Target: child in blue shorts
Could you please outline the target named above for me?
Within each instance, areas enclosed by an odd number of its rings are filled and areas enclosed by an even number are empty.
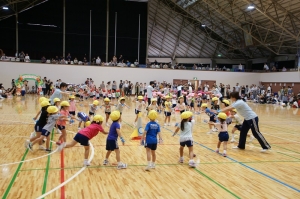
[[[218,133],[219,141],[217,145],[217,148],[215,152],[218,153],[219,153],[220,146],[223,141],[223,154],[221,154],[225,157],[227,156],[226,152],[227,148],[227,143],[229,139],[229,136],[227,128],[227,121],[226,123],[227,115],[225,113],[221,112],[222,113],[219,113],[217,117],[218,117],[219,122],[217,123],[212,123],[210,124],[214,124],[218,130],[219,134]]]
[[[157,148],[157,142],[158,144],[157,135],[159,136],[159,142],[162,143],[162,139],[160,129],[160,125],[156,122],[155,121],[158,115],[156,111],[155,110],[151,110],[148,114],[148,119],[149,117],[150,121],[146,126],[143,134],[141,140],[141,145],[145,145],[147,156],[147,161],[148,163],[146,168],[144,169],[147,171],[148,171],[152,168],[153,170],[155,167],[156,154],[155,152]],[[152,157],[152,162],[151,159],[151,155]],[[146,136],[146,140],[145,138]]]
[[[67,116],[62,116],[57,112],[59,111],[57,107],[55,106],[49,106],[47,109],[47,111],[49,115],[47,120],[47,124],[43,127],[42,132],[40,137],[32,142],[33,143],[28,143],[27,148],[32,151],[32,148],[35,143],[39,143],[41,141],[45,138],[46,138],[46,150],[47,152],[51,152],[50,147],[50,140],[49,136],[55,125],[57,120],[59,119],[63,119],[67,120],[68,119]]]
[[[123,145],[125,144],[125,141],[121,134],[120,128],[120,124],[119,122],[121,115],[119,111],[114,111],[110,114],[110,118],[111,118],[113,122],[110,127],[110,128],[106,142],[106,149],[107,151],[105,159],[103,162],[103,165],[108,165],[109,162],[108,159],[112,151],[115,151],[116,155],[117,163],[117,169],[125,169],[127,168],[127,164],[121,162],[120,159],[120,152],[118,144],[118,137],[120,137],[120,139]]]

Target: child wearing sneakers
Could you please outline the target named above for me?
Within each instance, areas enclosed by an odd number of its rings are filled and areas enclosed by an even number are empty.
[[[98,109],[99,101],[98,100],[94,100],[92,104],[89,105],[89,117],[94,116],[96,112]]]
[[[229,112],[231,112],[230,118],[231,117],[233,121],[234,122],[236,123],[232,130],[232,140],[231,138],[230,142],[235,142],[236,140],[234,139],[234,135],[235,131],[239,130],[237,131],[240,131],[241,130],[243,121],[242,120],[237,113],[237,110],[235,109],[233,109]],[[252,142],[254,138],[254,136],[249,134],[246,136],[250,137],[250,142]],[[225,101],[224,99],[223,101]]]
[[[110,115],[110,117],[113,122],[110,127],[109,133],[106,142],[106,149],[107,151],[105,159],[103,162],[103,165],[107,165],[109,163],[108,159],[112,151],[115,151],[116,155],[117,165],[117,169],[123,169],[127,168],[127,164],[121,162],[120,157],[120,152],[117,140],[119,136],[123,146],[125,143],[125,141],[121,134],[119,121],[121,116],[119,111],[113,111]]]
[[[88,160],[89,153],[90,147],[89,140],[98,135],[99,132],[102,132],[104,134],[109,134],[101,126],[104,119],[101,115],[95,115],[93,118],[93,120],[89,126],[89,124],[85,124],[87,127],[83,129],[78,132],[70,143],[61,143],[63,144],[57,143],[59,146],[59,151],[63,149],[64,148],[69,148],[74,146],[79,143],[83,146],[84,146],[85,151],[84,156],[84,166],[90,166],[90,162]],[[87,122],[85,123],[89,123],[91,122]]]
[[[162,139],[161,135],[160,128],[159,124],[156,122],[155,121],[158,115],[156,111],[154,110],[150,110],[152,111],[149,111],[148,117],[150,120],[150,121],[146,126],[143,134],[141,138],[141,145],[144,145],[146,149],[147,157],[147,161],[148,163],[146,168],[144,169],[147,171],[148,171],[152,168],[153,169],[155,168],[156,154],[155,152],[157,148],[157,142],[158,144],[157,137],[158,134],[159,138],[159,143],[162,143]],[[145,138],[146,136],[146,140]],[[151,160],[152,158],[152,162]]]
[[[83,122],[84,123],[84,127],[85,127],[85,123],[88,121],[90,121],[90,118],[83,112],[78,112],[77,115],[78,119],[77,119],[79,122],[78,126],[78,130],[82,129],[81,128],[81,123]]]
[[[195,168],[196,166],[194,159],[193,159],[195,155],[194,156],[193,149],[193,141],[192,132],[193,126],[195,122],[192,118],[193,114],[193,113],[189,111],[186,111],[181,114],[181,119],[180,128],[178,125],[173,135],[171,136],[175,136],[178,132],[180,129],[180,150],[179,148],[180,153],[180,157],[179,162],[182,163],[183,163],[184,159],[183,158],[183,151],[185,146],[187,146],[189,150],[189,156],[190,160],[189,161],[189,166]]]
[[[213,123],[215,123],[217,121],[216,116],[216,114],[211,110],[207,107],[207,103],[203,103],[201,106],[201,110],[202,112],[204,111],[209,117],[210,118],[208,123],[210,130],[207,134],[209,134],[213,133],[213,129],[214,127]],[[204,122],[206,122],[205,120]]]
[[[167,126],[170,126],[170,122],[171,110],[172,105],[171,101],[171,97],[170,96],[166,96],[165,98],[166,100],[164,104],[165,106],[165,110],[164,114],[165,112],[165,117],[164,126],[169,125]],[[167,123],[168,121],[168,124]]]
[[[50,140],[49,136],[56,123],[57,120],[60,119],[67,119],[67,117],[66,116],[62,116],[57,112],[59,111],[57,107],[55,106],[49,106],[47,109],[49,116],[47,120],[47,124],[43,127],[42,132],[40,137],[35,140],[31,143],[28,143],[27,148],[32,151],[33,150],[32,148],[34,144],[38,143],[44,139],[45,137],[46,139],[46,150],[47,152],[51,152],[50,147]]]
[[[136,121],[137,123],[139,113],[142,111],[142,107],[145,107],[145,102],[143,100],[143,96],[138,96],[136,103],[136,105],[135,112],[136,116],[135,120],[133,124],[134,124],[135,127],[136,125]]]
[[[229,139],[229,137],[227,129],[227,125],[226,121],[227,115],[225,113],[221,112],[222,113],[219,113],[217,117],[218,117],[219,122],[217,123],[211,123],[217,127],[219,133],[218,138],[219,136],[219,141],[217,145],[216,153],[219,153],[220,146],[223,141],[223,157],[225,157],[227,156],[226,152],[227,148],[227,143]]]

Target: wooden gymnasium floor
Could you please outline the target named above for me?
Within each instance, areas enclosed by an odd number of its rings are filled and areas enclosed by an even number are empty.
[[[203,115],[196,116],[196,125],[194,129],[194,150],[197,155],[196,160],[200,163],[195,170],[187,166],[187,149],[185,149],[185,164],[178,163],[179,153],[178,137],[171,137],[174,123],[179,119],[179,113],[172,117],[172,125],[162,129],[164,144],[158,146],[157,153],[157,168],[148,172],[144,171],[146,160],[145,149],[139,145],[139,141],[130,141],[130,136],[133,131],[132,124],[135,116],[133,103],[127,100],[127,104],[132,108],[123,110],[123,118],[122,133],[127,141],[125,146],[120,146],[121,154],[121,160],[128,163],[128,169],[118,170],[113,166],[103,166],[102,161],[104,160],[106,135],[100,134],[91,141],[94,154],[90,168],[82,168],[84,149],[79,146],[65,150],[60,153],[46,153],[35,148],[34,153],[24,149],[24,142],[33,130],[34,125],[32,120],[39,108],[37,96],[27,95],[25,99],[20,98],[6,99],[0,102],[0,164],[1,168],[0,183],[0,197],[13,199],[20,198],[37,198],[43,194],[50,192],[45,198],[82,198],[89,199],[112,198],[225,198],[300,198],[300,151],[299,147],[300,141],[300,112],[296,109],[289,109],[271,105],[250,104],[260,117],[260,128],[267,140],[272,146],[272,150],[267,153],[260,153],[260,147],[257,141],[247,144],[245,151],[231,149],[234,144],[229,143],[228,157],[224,158],[214,152],[218,140],[217,134],[207,135],[208,127],[200,121],[207,117]],[[72,139],[77,129],[77,125],[67,126],[68,132],[68,140]],[[78,111],[88,111],[87,107],[78,105]],[[59,137],[56,133],[50,136],[54,141]],[[115,162],[115,156],[113,152],[109,162]],[[163,115],[159,115],[160,124],[163,124]],[[59,187],[62,182],[69,182],[63,187]],[[148,121],[143,115],[143,125]],[[56,150],[56,146],[52,143],[52,149]],[[103,116],[103,109],[99,111]]]

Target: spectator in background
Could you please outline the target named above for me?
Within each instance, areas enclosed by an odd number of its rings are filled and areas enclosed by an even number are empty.
[[[265,62],[264,67],[265,72],[266,71],[269,71],[269,67]]]
[[[122,63],[124,59],[123,58],[121,54],[118,60],[118,63]]]
[[[163,69],[167,69],[168,67],[169,66],[165,63],[163,66]]]
[[[224,71],[228,70],[227,69],[225,65],[222,69]]]
[[[74,59],[74,64],[78,64],[78,61],[76,57]]]
[[[192,69],[195,70],[197,70],[197,66],[198,65],[194,64]]]
[[[41,59],[41,63],[46,63],[46,59],[44,55]]]
[[[285,66],[282,68],[282,72],[286,72],[287,70]]]
[[[275,66],[273,66],[272,69],[273,73],[274,72],[277,70]]]
[[[98,56],[96,60],[96,65],[100,65],[101,64],[101,60],[99,56]]]
[[[92,65],[95,65],[96,64],[96,60],[95,56],[92,60]]]
[[[135,67],[138,67],[139,63],[137,59],[136,59],[134,63]]]
[[[1,57],[1,60],[4,61],[8,59],[6,55],[5,54],[4,52]]]
[[[86,65],[87,65],[88,61],[87,63],[87,60],[85,56],[83,59],[83,64]]]
[[[117,57],[115,56],[113,56],[112,63],[110,63],[114,66],[117,66]]]
[[[29,61],[30,63],[30,58],[28,54],[26,54],[24,61],[28,63]]]
[[[24,62],[25,55],[23,51],[21,51],[20,55],[19,53],[20,62]]]
[[[147,59],[146,66],[148,68],[152,67],[151,66],[151,61],[150,63],[149,59]]]
[[[126,63],[127,67],[130,67],[131,63],[131,61],[130,63],[128,59]]]
[[[71,62],[71,56],[69,52],[66,59],[66,60],[68,63],[69,65]]]
[[[238,71],[242,71],[243,69],[243,65],[240,63],[238,67]]]

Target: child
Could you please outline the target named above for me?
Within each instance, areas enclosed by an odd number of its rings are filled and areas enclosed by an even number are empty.
[[[89,110],[89,117],[94,116],[96,112],[98,109],[99,101],[98,100],[94,100],[92,104],[89,105],[90,109]]]
[[[62,143],[66,142],[67,133],[66,132],[66,119],[61,119],[57,121],[57,126],[58,128],[61,132],[62,133],[59,138],[57,143]],[[69,110],[70,105],[68,101],[62,101],[61,104],[61,108],[60,115],[68,117],[71,117],[71,119],[76,119],[75,117],[70,115],[68,110]]]
[[[69,114],[75,116],[76,114],[76,106],[75,97],[76,96],[72,95],[70,97],[69,105],[70,103],[69,110]]]
[[[86,114],[82,112],[78,112],[77,116],[78,118],[79,123],[78,126],[78,130],[82,129],[79,127],[81,127],[81,123],[84,122],[84,126],[85,128],[85,123],[88,121],[90,121],[90,119]]]
[[[150,120],[150,121],[146,126],[143,134],[141,140],[141,145],[145,145],[147,156],[147,161],[148,163],[146,168],[144,169],[147,171],[148,171],[152,168],[153,170],[155,167],[156,155],[155,151],[157,148],[157,142],[158,144],[157,137],[158,134],[159,138],[159,143],[162,143],[162,139],[161,135],[160,128],[159,124],[155,122],[155,121],[157,117],[157,112],[154,110],[150,110],[152,111],[149,111],[148,117]],[[151,159],[151,155],[152,157],[152,162]],[[146,140],[145,138],[146,136]]]
[[[193,159],[195,155],[194,156],[193,149],[193,144],[192,129],[195,122],[192,118],[193,114],[193,113],[189,111],[186,111],[181,114],[181,121],[180,128],[178,125],[173,135],[174,136],[176,135],[179,130],[180,130],[180,157],[179,162],[182,163],[184,162],[183,153],[184,147],[187,146],[189,150],[189,158],[190,158],[189,162],[189,166],[195,168],[196,166],[194,159]]]
[[[171,110],[171,104],[172,106],[170,99],[171,101],[171,97],[169,96],[164,97],[166,98],[166,100],[164,104],[165,104],[165,110],[164,114],[165,112],[165,117],[164,126],[169,125],[167,126],[170,126],[170,122]],[[168,124],[167,123],[168,121]]]
[[[40,138],[43,127],[46,125],[48,117],[48,114],[47,109],[50,105],[49,101],[47,100],[45,100],[40,103],[42,108],[41,110],[41,114],[38,121],[36,123],[34,127],[35,132],[35,136],[31,136],[30,139],[25,141],[25,147],[27,147],[29,143],[34,141],[39,138]],[[39,147],[39,149],[45,149],[42,145],[43,141],[41,141]]]
[[[105,98],[104,101],[104,105],[103,105],[105,109],[106,121],[106,126],[109,126],[108,120],[109,118],[110,113],[111,115],[111,105],[114,105],[111,103],[110,102],[109,98]]]
[[[152,98],[151,100],[151,104],[147,107],[147,111],[150,112],[152,110],[153,110],[157,111],[158,109],[157,103],[157,99],[156,98]]]
[[[180,114],[181,114],[186,111],[186,105],[185,105],[183,96],[180,96],[179,99],[179,103],[178,101],[177,107],[180,112]]]
[[[115,151],[116,155],[117,165],[117,169],[125,169],[127,168],[127,164],[121,162],[120,159],[120,152],[117,140],[119,136],[123,146],[125,143],[125,141],[121,134],[119,121],[121,117],[121,115],[119,111],[113,111],[110,115],[110,117],[113,122],[111,126],[110,127],[109,133],[106,142],[106,149],[107,151],[105,159],[103,162],[103,165],[107,165],[109,163],[108,159],[112,151]]]
[[[232,138],[230,142],[235,142],[234,135],[234,134],[236,130],[240,131],[241,130],[243,121],[242,120],[237,113],[237,111],[238,110],[234,109],[230,111],[231,113],[230,117],[234,120],[232,121],[236,123],[237,124],[233,127],[232,132]],[[254,138],[254,136],[249,134],[246,135],[249,136],[250,136],[250,142],[252,142]],[[224,99],[223,101],[225,101]]]
[[[173,94],[172,103],[172,112],[174,113],[175,112],[175,108],[177,105],[177,101],[176,97],[178,96],[174,95]]]
[[[90,125],[86,124],[87,127],[83,129],[78,132],[70,143],[65,143],[63,144],[57,143],[59,146],[59,150],[61,150],[64,148],[69,148],[74,146],[79,143],[83,146],[84,146],[85,151],[84,156],[84,166],[90,166],[90,162],[88,160],[89,152],[90,148],[89,141],[90,140],[94,137],[100,132],[105,133],[103,134],[108,134],[101,126],[104,119],[101,115],[95,115],[91,124]]]
[[[123,97],[121,97],[118,106],[117,104],[116,110],[120,112],[120,119],[119,117],[120,125],[121,125],[122,120],[121,115],[122,117],[122,113],[124,106],[128,107],[125,103],[125,98]]]
[[[135,111],[136,117],[134,122],[133,125],[136,126],[136,121],[137,123],[139,113],[142,111],[142,107],[145,107],[145,102],[143,100],[143,96],[138,96],[136,103],[136,106]]]
[[[216,126],[219,132],[218,138],[219,136],[219,141],[217,145],[216,153],[219,153],[220,146],[223,141],[223,157],[227,157],[226,151],[227,149],[227,143],[229,139],[228,131],[227,130],[227,125],[226,121],[227,115],[224,113],[219,113],[217,117],[220,122],[216,123],[211,123]]]
[[[213,131],[214,125],[212,124],[211,123],[215,123],[217,121],[216,116],[216,114],[207,107],[207,103],[203,103],[201,106],[201,110],[205,112],[209,117],[209,119],[210,117],[209,122],[212,122],[210,123],[208,123],[210,131],[206,133],[209,134],[213,133]]]
[[[56,106],[59,110],[60,108],[60,104],[61,100],[58,98],[54,98],[53,101],[53,105]]]
[[[212,100],[212,104],[211,109],[214,110],[218,111],[220,108],[218,104],[219,99],[217,97],[213,97]]]
[[[50,144],[50,140],[49,136],[55,125],[57,120],[60,119],[67,119],[67,117],[65,116],[60,116],[60,114],[58,114],[58,108],[55,106],[49,106],[47,109],[48,115],[49,115],[47,120],[47,124],[43,127],[42,131],[41,136],[32,142],[28,143],[27,148],[32,151],[33,150],[32,148],[35,143],[39,143],[41,141],[45,138],[46,138],[46,150],[47,152],[51,152],[51,149],[49,148]]]

